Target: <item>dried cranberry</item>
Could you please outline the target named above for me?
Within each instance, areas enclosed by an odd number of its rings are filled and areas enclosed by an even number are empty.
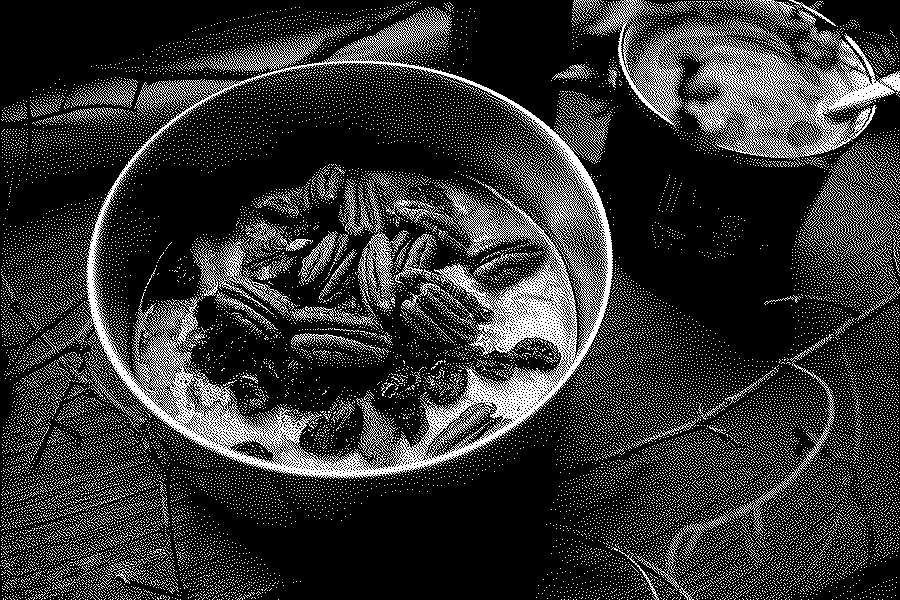
[[[536,337],[527,337],[518,342],[510,351],[510,355],[514,363],[521,368],[549,370],[556,368],[562,359],[558,347],[548,340]]]
[[[459,400],[465,392],[468,384],[468,371],[464,366],[444,360],[439,360],[430,368],[422,369],[420,376],[429,399],[436,404],[441,405],[451,404]]]

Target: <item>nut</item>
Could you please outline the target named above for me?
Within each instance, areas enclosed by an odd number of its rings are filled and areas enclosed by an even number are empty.
[[[385,209],[386,201],[383,189],[373,174],[363,171],[354,170],[347,173],[344,184],[343,196],[339,210],[339,219],[347,234],[353,236],[371,235],[383,231],[385,227],[386,218]]]
[[[430,270],[434,268],[436,260],[438,246],[436,237],[429,233],[425,233],[416,238],[409,247],[403,262],[399,270],[413,269]]]
[[[504,417],[492,417],[481,427],[461,439],[448,450],[451,451],[462,448],[475,442],[480,439],[487,437],[513,421]]]
[[[334,205],[343,187],[345,172],[339,165],[330,164],[318,169],[303,187],[287,188],[272,190],[260,196],[253,201],[252,205],[268,219],[274,222],[291,224],[300,220],[314,220],[317,213]]]
[[[295,312],[300,309],[290,298],[267,285],[244,278],[238,278],[220,286],[213,298],[218,315],[229,315],[232,321],[247,328],[259,337],[274,339],[282,337],[291,329]],[[203,320],[209,321],[205,314],[198,313]],[[199,304],[198,309],[202,308]]]
[[[496,410],[496,406],[491,403],[476,403],[469,407],[458,417],[452,421],[448,425],[429,445],[424,458],[432,458],[450,451],[456,447],[461,442],[473,434],[480,432],[484,427],[492,423],[491,417]]]
[[[327,305],[334,303],[347,291],[347,284],[351,271],[355,266],[359,253],[357,249],[351,245],[349,236],[339,232],[329,232],[302,261],[299,276],[300,285],[310,296],[315,298],[318,304]]]
[[[410,269],[399,273],[397,280],[412,295],[401,303],[400,316],[407,327],[416,335],[440,346],[455,346],[469,344],[475,341],[478,333],[478,325],[491,317],[490,311],[485,307],[469,292],[444,276],[437,273],[415,269]]]
[[[370,313],[382,319],[387,319],[392,315],[395,305],[395,287],[393,261],[390,242],[383,231],[373,235],[363,250],[360,259],[358,267],[358,277],[361,300]]]
[[[392,340],[374,319],[348,313],[338,310],[319,307],[308,307],[297,311],[293,325],[295,333],[291,339],[290,346],[297,358],[313,369],[327,368],[332,369],[377,367],[385,363],[393,351]]]
[[[512,241],[494,240],[488,242],[485,247],[471,254],[466,261],[471,267],[473,277],[488,288],[504,287],[517,283],[535,272],[546,260],[546,251],[543,245],[529,239],[520,239]]]
[[[417,239],[416,236],[406,229],[400,229],[391,240],[391,246],[395,272],[399,272],[403,270],[403,265],[409,252],[409,249],[414,241]]]
[[[303,188],[283,188],[269,191],[253,200],[252,206],[258,210],[269,219],[275,222],[293,222],[299,220],[301,213],[301,206],[303,202]]]
[[[394,206],[394,211],[400,223],[415,227],[433,235],[437,242],[457,256],[465,256],[471,241],[457,214],[453,205],[447,198],[444,190],[433,184],[411,188],[408,198],[397,201]]]
[[[346,172],[344,168],[336,164],[328,164],[316,171],[303,187],[303,206],[310,212],[327,209],[335,206],[339,200],[345,183]]]
[[[443,289],[470,314],[479,323],[489,322],[493,316],[492,310],[482,305],[476,296],[441,273],[419,269],[406,269],[398,274],[397,280],[405,289],[409,293],[414,294],[420,291],[425,283],[432,284]]]
[[[478,332],[477,323],[472,319],[458,312],[461,306],[454,307],[452,298],[441,288],[427,283],[421,294],[413,298],[404,300],[401,305],[401,317],[408,328],[415,334],[437,345],[454,345],[474,342]]]

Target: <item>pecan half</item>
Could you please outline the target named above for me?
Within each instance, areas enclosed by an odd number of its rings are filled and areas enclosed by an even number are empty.
[[[258,214],[246,214],[241,217],[245,237],[241,243],[241,247],[243,251],[242,272],[247,277],[261,281],[267,281],[290,269],[297,259],[286,254],[289,244],[283,228],[274,225]]]
[[[482,426],[473,430],[467,435],[463,437],[449,448],[448,451],[452,451],[457,449],[462,448],[490,435],[513,421],[505,417],[492,417]]]
[[[391,240],[391,247],[394,263],[395,272],[399,272],[403,270],[403,266],[412,244],[417,238],[413,233],[405,229],[400,229]]]
[[[478,333],[478,324],[491,320],[492,312],[481,304],[479,300],[467,290],[456,284],[442,274],[418,269],[409,269],[398,274],[397,280],[411,297],[404,300],[401,304],[401,318],[413,333],[435,344],[445,346],[456,346],[469,344],[475,341]]]
[[[338,300],[347,290],[347,283],[352,270],[356,265],[359,252],[351,243],[349,236],[339,232],[329,232],[302,261],[300,270],[299,279],[300,286],[311,296],[317,299],[317,304],[328,305]]]
[[[458,306],[454,306],[452,297],[439,287],[427,283],[422,293],[401,303],[401,318],[413,333],[437,345],[454,345],[473,342],[477,338],[478,328],[477,323],[467,315],[457,312]]]
[[[217,314],[229,315],[233,321],[263,338],[274,339],[282,337],[292,329],[295,313],[300,309],[290,298],[269,286],[240,277],[219,287],[214,297],[214,303]],[[209,319],[204,312],[198,312],[198,323],[201,319],[205,322]],[[208,305],[198,305],[198,311],[205,309]]]
[[[492,321],[493,315],[492,311],[481,303],[476,296],[463,287],[457,284],[441,273],[414,268],[405,270],[397,275],[397,281],[403,285],[408,292],[413,293],[420,290],[424,284],[433,284],[444,289],[472,315],[480,323]]]
[[[476,403],[469,407],[458,417],[452,421],[448,425],[429,445],[425,455],[426,458],[432,458],[450,451],[456,447],[461,442],[473,434],[480,432],[485,426],[489,426],[493,422],[491,418],[496,409],[496,405],[489,403]]]
[[[328,164],[316,171],[303,187],[304,206],[310,211],[325,210],[335,206],[341,197],[345,182],[346,170],[338,164]]]
[[[295,334],[291,339],[290,346],[296,357],[309,367],[335,369],[376,367],[385,363],[391,354],[393,346],[391,338],[374,319],[337,310],[320,307],[306,307],[295,313],[293,323]]]
[[[411,269],[430,270],[434,268],[436,262],[438,246],[437,239],[435,236],[429,233],[424,233],[414,240],[410,245],[402,263],[397,271]]]
[[[329,164],[317,170],[304,186],[272,190],[256,198],[251,205],[273,222],[293,223],[302,219],[312,220],[322,210],[334,206],[344,185],[345,170],[337,164]]]
[[[303,201],[303,188],[282,188],[269,191],[253,200],[252,206],[268,218],[276,222],[293,222],[299,220]]]
[[[394,206],[394,211],[400,223],[415,227],[433,235],[438,242],[457,256],[465,256],[471,243],[471,239],[457,215],[454,206],[446,197],[442,189],[433,184],[429,184],[435,189],[440,190],[440,196],[436,193],[422,193],[423,185],[412,188],[408,197],[397,201]]]
[[[354,170],[348,172],[345,179],[342,199],[339,211],[339,219],[347,235],[358,236],[374,234],[384,230],[386,219],[385,207],[386,201],[383,189],[373,174],[365,171]]]
[[[538,242],[525,238],[514,240],[496,240],[488,241],[482,248],[477,249],[468,256],[466,262],[470,266],[473,277],[485,286],[491,288],[504,287],[517,283],[535,272],[546,260],[546,248]]]
[[[390,242],[382,231],[372,236],[362,252],[358,267],[358,278],[362,302],[371,314],[383,319],[387,319],[392,315],[395,305],[395,287],[393,261]]]

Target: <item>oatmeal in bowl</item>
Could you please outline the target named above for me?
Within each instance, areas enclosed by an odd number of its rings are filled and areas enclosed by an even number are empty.
[[[278,464],[320,470],[356,470],[408,464],[439,456],[501,431],[547,395],[573,361],[576,353],[575,301],[564,263],[551,241],[527,215],[486,185],[469,179],[441,180],[418,174],[372,171],[329,164],[317,169],[303,186],[270,191],[246,203],[231,235],[217,241],[204,235],[166,248],[150,278],[140,315],[135,346],[135,369],[150,397],[171,416],[196,433],[219,444]]]
[[[337,62],[296,67],[250,79],[209,97],[169,122],[133,157],[112,188],[98,218],[88,257],[88,293],[99,338],[116,372],[147,415],[147,427],[197,487],[219,502],[254,519],[277,520],[290,513],[337,517],[380,491],[435,491],[448,482],[469,481],[522,464],[551,461],[557,417],[548,405],[561,394],[580,393],[581,365],[595,339],[609,296],[612,262],[609,228],[597,190],[581,163],[552,130],[518,105],[475,83],[431,69],[389,63]]]

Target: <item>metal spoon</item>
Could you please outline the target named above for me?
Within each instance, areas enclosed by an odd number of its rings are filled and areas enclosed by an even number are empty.
[[[853,117],[860,111],[876,103],[889,96],[896,94],[900,87],[900,71],[881,78],[867,86],[844,95],[836,102],[823,110],[824,114],[836,120],[845,120]]]

